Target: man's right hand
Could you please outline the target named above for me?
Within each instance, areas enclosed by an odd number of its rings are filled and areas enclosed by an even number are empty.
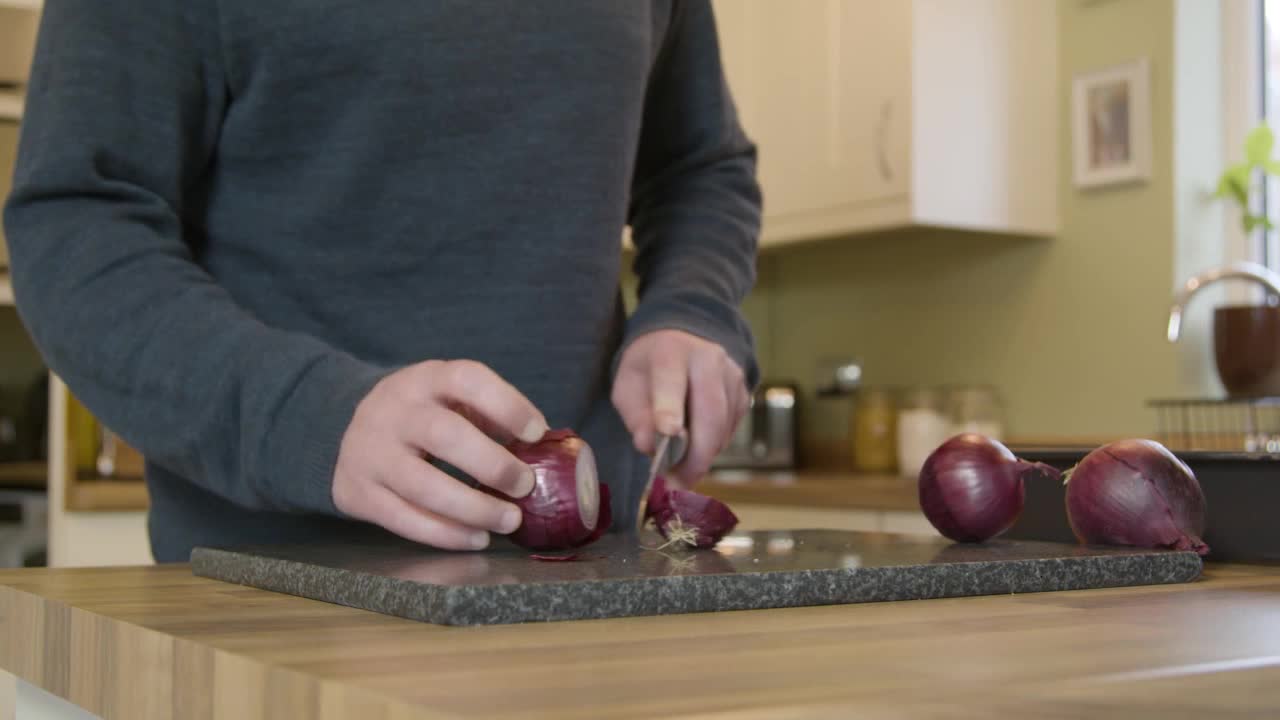
[[[429,464],[427,458],[438,458],[492,488],[518,499],[530,493],[534,484],[534,471],[502,446],[512,438],[535,443],[549,429],[543,416],[526,397],[487,367],[474,361],[429,361],[406,367],[382,379],[359,404],[342,439],[331,492],[337,508],[347,515],[376,524],[410,540],[445,549],[482,549],[488,545],[490,531],[506,535],[520,526],[521,512],[514,504],[474,489]]]

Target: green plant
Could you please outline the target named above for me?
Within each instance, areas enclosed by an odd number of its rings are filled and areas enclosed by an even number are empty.
[[[1249,202],[1249,198],[1254,171],[1259,171],[1265,175],[1280,177],[1280,162],[1271,157],[1275,142],[1274,134],[1270,127],[1264,124],[1255,128],[1246,138],[1244,143],[1245,161],[1228,167],[1221,176],[1214,197],[1233,199],[1240,209],[1242,227],[1247,235],[1259,227],[1269,230],[1274,228],[1273,223],[1264,216],[1252,214]]]

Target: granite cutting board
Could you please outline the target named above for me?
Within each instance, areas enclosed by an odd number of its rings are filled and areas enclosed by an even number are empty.
[[[726,537],[715,549],[686,552],[648,549],[662,542],[657,535],[608,536],[582,551],[576,562],[549,562],[532,559],[529,553],[506,543],[481,553],[443,552],[382,535],[335,545],[251,547],[232,549],[196,548],[190,561],[196,575],[437,624],[480,625],[839,604],[1189,582],[1200,576],[1203,561],[1193,552],[1091,547],[1046,542],[999,540],[974,546],[913,536],[829,530],[739,532]]]

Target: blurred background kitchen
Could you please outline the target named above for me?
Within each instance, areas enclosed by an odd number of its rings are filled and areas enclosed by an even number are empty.
[[[1264,0],[717,0],[723,55],[746,129],[759,144],[766,210],[757,288],[747,302],[766,379],[752,411],[704,489],[731,502],[747,527],[841,527],[932,534],[915,503],[913,475],[930,450],[955,431],[975,430],[1020,446],[1082,447],[1129,435],[1158,438],[1175,448],[1280,451],[1280,310],[1277,285],[1280,186],[1265,129],[1280,116],[1280,1]],[[0,235],[0,565],[148,563],[141,457],[94,420],[44,368],[13,307]],[[0,195],[7,194],[41,0],[0,0]],[[1175,300],[1193,278],[1205,286],[1188,297],[1175,342],[1169,323]],[[632,302],[635,284],[625,268],[624,289]]]

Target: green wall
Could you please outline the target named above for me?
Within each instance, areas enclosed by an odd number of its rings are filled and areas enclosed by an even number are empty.
[[[1164,0],[1060,1],[1060,135],[1058,146],[1062,223],[1060,236],[1047,240],[913,230],[833,240],[767,252],[761,262],[761,283],[746,309],[761,336],[762,355],[769,375],[794,379],[811,389],[817,364],[827,356],[854,355],[862,360],[870,384],[994,383],[1004,398],[1009,432],[1020,435],[1150,434],[1156,417],[1145,405],[1148,399],[1192,391],[1179,383],[1177,350],[1163,339],[1174,274],[1174,198],[1171,178],[1174,3]],[[1072,185],[1069,103],[1073,74],[1146,55],[1152,66],[1153,170],[1149,183],[1081,192]],[[848,400],[816,399],[809,393],[804,418],[808,443],[840,444],[847,435]]]

